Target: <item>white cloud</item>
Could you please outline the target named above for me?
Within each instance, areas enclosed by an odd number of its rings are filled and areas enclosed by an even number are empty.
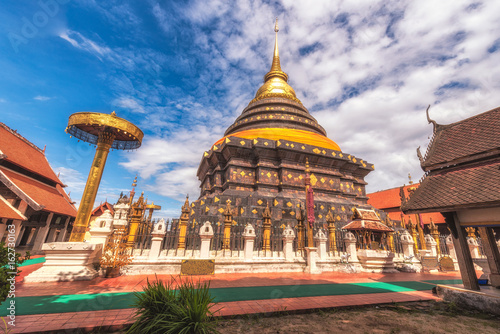
[[[53,98],[45,96],[37,95],[39,96],[36,96],[32,99],[39,101],[47,101]]]
[[[122,97],[118,98],[114,100],[114,104],[115,104],[119,107],[125,108],[137,113],[144,113],[145,111],[143,106],[136,100],[134,98],[122,96]]]

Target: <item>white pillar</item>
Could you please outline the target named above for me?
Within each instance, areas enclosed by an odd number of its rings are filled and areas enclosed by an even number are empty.
[[[71,218],[71,217],[68,216],[65,222],[64,226],[60,232],[58,238],[57,237],[57,242],[61,242],[65,240],[64,239],[67,233],[67,229],[69,222]]]
[[[210,256],[210,243],[214,233],[213,230],[211,223],[207,220],[202,226],[199,233],[201,241],[200,256],[200,258],[205,259],[209,258]]]
[[[404,231],[401,235],[401,242],[403,250],[403,253],[405,258],[413,260],[414,256],[415,256],[414,251],[414,241],[412,237],[408,231],[404,229]]]
[[[321,259],[326,259],[327,255],[326,248],[326,244],[327,238],[323,231],[319,229],[314,237],[314,240],[316,248],[318,248],[318,257]]]
[[[356,243],[356,239],[353,233],[351,232],[347,232],[344,237],[344,241],[346,248],[346,253],[350,255],[348,259],[349,264],[350,263],[358,263],[359,261],[357,255]]]
[[[293,241],[295,238],[295,233],[293,229],[289,224],[284,230],[282,234],[283,245],[284,245],[283,249],[285,260],[286,261],[293,261],[294,256],[293,247]]]
[[[468,243],[472,259],[475,259],[480,258],[478,249],[479,247],[478,243],[476,239],[472,237],[467,237],[467,243]]]
[[[50,224],[53,217],[53,213],[52,212],[48,215],[45,226],[41,227],[39,227],[37,233],[36,238],[33,245],[32,250],[33,253],[37,253],[37,252],[41,251],[43,243],[44,243],[50,228]]]
[[[244,256],[245,260],[252,260],[253,258],[253,254],[255,238],[256,238],[255,230],[252,224],[248,223],[245,227],[245,229],[243,235],[242,235],[244,239]]]
[[[314,247],[305,247],[306,253],[307,264],[306,268],[306,272],[307,272],[311,274],[318,274],[322,272],[317,268],[316,264],[317,258],[317,251],[318,249]]]
[[[95,220],[89,230],[90,238],[89,242],[96,244],[102,244],[103,250],[106,245],[109,237],[112,233],[112,225],[113,217],[110,211],[106,210],[102,215]]]
[[[452,259],[454,264],[455,270],[459,270],[458,261],[452,237],[452,235],[451,234],[446,237],[445,241],[449,251],[449,255],[451,259]]]
[[[425,238],[426,247],[430,252],[429,256],[436,257],[437,257],[437,244],[434,238],[429,234],[426,234],[424,240]]]
[[[149,255],[149,260],[152,261],[156,261],[159,257],[161,250],[161,245],[165,236],[166,232],[166,225],[164,219],[161,219],[160,221],[155,224],[152,233],[152,241],[150,250]]]

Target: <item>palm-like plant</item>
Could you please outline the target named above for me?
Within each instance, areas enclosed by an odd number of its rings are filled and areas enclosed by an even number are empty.
[[[137,308],[134,324],[129,328],[128,333],[147,333],[188,334],[201,334],[218,333],[216,328],[217,324],[213,309],[215,305],[209,291],[210,283],[201,283],[199,282],[195,284],[191,281],[180,282],[178,285],[174,277],[170,282],[164,282],[157,279],[152,283],[148,280],[143,292],[135,292],[136,300],[133,306]],[[174,289],[174,285],[177,285],[177,290]]]

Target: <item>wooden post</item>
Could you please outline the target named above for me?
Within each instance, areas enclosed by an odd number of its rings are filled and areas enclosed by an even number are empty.
[[[479,227],[479,233],[481,237],[483,247],[483,251],[487,258],[487,261],[491,272],[490,277],[491,285],[495,287],[500,287],[500,255],[499,251],[493,232],[492,228],[488,227]]]
[[[304,211],[301,203],[300,206],[296,211],[297,227],[297,250],[301,252],[304,248]]]
[[[458,216],[456,212],[448,213],[442,213],[445,218],[445,220],[452,232],[452,238],[456,253],[462,279],[465,288],[471,290],[480,290],[469,248],[464,230],[460,223]]]

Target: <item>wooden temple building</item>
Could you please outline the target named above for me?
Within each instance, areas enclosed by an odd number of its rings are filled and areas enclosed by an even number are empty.
[[[316,226],[326,225],[326,216],[331,211],[337,225],[341,227],[350,221],[354,207],[370,207],[367,203],[365,176],[374,169],[373,165],[340,149],[339,145],[327,137],[326,131],[309,112],[296,95],[295,91],[288,83],[288,75],[281,69],[276,26],[276,38],[271,68],[264,78],[264,83],[257,91],[255,97],[226,131],[223,138],[214,143],[209,150],[205,152],[198,169],[197,175],[201,183],[201,193],[199,198],[190,205],[189,219],[197,223],[222,221],[228,199],[233,209],[233,219],[243,226],[249,222],[260,227],[265,208],[269,207],[273,224],[277,226],[296,225],[301,205],[305,205],[305,166],[307,158],[310,164],[310,180],[314,193]]]
[[[429,123],[433,123],[433,136],[424,157],[418,152],[421,166],[425,173],[425,177],[414,193],[402,203],[402,209],[406,214],[432,212],[440,212],[445,218],[446,223],[451,232],[464,287],[468,289],[480,290],[467,240],[466,228],[477,229],[482,241],[483,251],[487,258],[490,272],[489,278],[492,286],[500,288],[500,256],[493,229],[500,227],[500,107],[461,121],[447,125],[438,124],[427,116]]]
[[[30,142],[25,138],[4,124],[0,122],[0,241],[6,242],[10,237],[9,231],[15,231],[14,236],[17,250],[29,250],[33,253],[40,252],[43,242],[65,241],[69,235],[70,230],[77,211],[73,203],[64,190],[65,185],[61,182],[50,166],[45,155],[45,151]]]

